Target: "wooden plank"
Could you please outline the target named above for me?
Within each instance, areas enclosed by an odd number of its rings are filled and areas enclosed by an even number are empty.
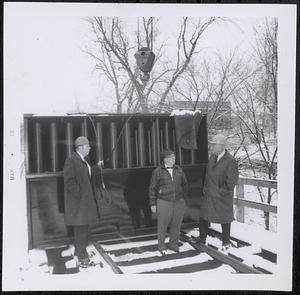
[[[146,166],[148,167],[136,168],[117,168],[115,169],[111,168],[107,168],[103,169],[103,174],[115,174],[116,172],[121,174],[125,174],[129,172],[133,172],[137,170],[138,169],[148,170],[152,171],[155,167],[156,166]],[[33,179],[38,178],[36,179],[43,178],[47,178],[63,176],[63,171],[58,171],[60,172],[51,172],[35,173],[31,173],[26,175],[26,179]],[[206,166],[205,164],[199,164],[192,166],[188,165],[184,165],[182,166],[183,168],[188,170],[188,171],[192,170],[196,170],[200,168],[202,168]]]
[[[63,176],[63,172],[61,171],[59,172],[55,172],[39,173],[34,173],[26,175],[26,179],[34,179],[32,180],[36,179],[47,178],[58,177]]]
[[[101,246],[98,242],[93,243],[93,244],[97,250],[101,255],[105,261],[109,264],[114,272],[118,274],[122,274],[123,273],[121,269],[119,267],[110,257]]]
[[[261,210],[265,212],[277,213],[277,206],[261,203],[251,201],[247,200],[240,199],[234,198],[234,204],[238,206],[248,207],[251,208]]]
[[[182,241],[187,242],[197,250],[206,253],[217,260],[221,261],[226,264],[230,265],[232,267],[236,270],[242,273],[260,274],[264,274],[265,273],[259,270],[242,263],[242,262],[219,251],[210,246],[205,245],[201,243],[199,243],[195,244],[190,242],[190,238],[183,234],[181,234],[180,239],[182,239]]]
[[[241,184],[253,186],[263,187],[277,189],[277,180],[262,179],[254,178],[250,178],[240,177],[238,183]]]
[[[244,206],[238,206],[236,212],[237,221],[244,223],[245,219]],[[238,184],[236,188],[237,199],[238,197],[239,201],[240,199],[244,199],[244,185],[242,184]]]

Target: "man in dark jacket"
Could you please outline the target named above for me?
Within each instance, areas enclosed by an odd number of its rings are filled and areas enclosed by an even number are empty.
[[[70,157],[66,159],[63,173],[64,177],[64,192],[65,214],[65,225],[73,227],[74,235],[74,241],[75,251],[74,256],[78,257],[79,264],[84,266],[89,264],[89,257],[86,248],[88,241],[88,230],[89,226],[99,221],[99,211],[98,211],[91,179],[92,175],[92,169],[89,163],[87,162],[86,157],[89,153],[90,147],[88,139],[84,136],[80,136],[75,141],[75,147],[76,151]],[[102,165],[104,161],[99,161],[98,166]]]
[[[233,214],[233,194],[234,188],[238,181],[238,167],[234,157],[230,155],[226,148],[226,137],[221,134],[214,137],[211,143],[212,145],[212,153],[207,166],[206,177],[204,185],[202,204],[200,210],[200,224],[199,228],[200,234],[199,241],[205,244],[206,240],[209,222],[221,224],[222,228],[222,238],[223,250],[227,250],[230,246],[230,229],[231,223],[234,219]]]
[[[169,243],[169,249],[179,253],[178,240],[179,242],[179,235],[185,209],[185,197],[187,193],[187,181],[182,168],[175,164],[175,155],[173,151],[169,150],[165,150],[161,153],[161,157],[163,160],[163,164],[155,169],[152,174],[149,192],[149,198],[152,212],[157,214],[158,247],[158,249],[162,255],[166,254],[165,236],[167,231],[169,225],[169,234],[170,238]]]

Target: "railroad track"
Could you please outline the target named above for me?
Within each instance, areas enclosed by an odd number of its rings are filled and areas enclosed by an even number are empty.
[[[104,259],[110,266],[115,273],[202,273],[214,271],[218,270],[230,273],[268,274],[273,273],[264,266],[260,266],[256,259],[254,259],[255,263],[249,261],[249,257],[256,254],[245,251],[238,251],[242,249],[233,247],[228,253],[221,252],[213,245],[196,244],[191,242],[191,237],[186,232],[182,232],[180,238],[180,252],[178,253],[168,250],[167,255],[163,256],[157,251],[157,243],[156,234],[149,234],[130,238],[122,237],[118,239],[109,240],[98,242],[94,242],[94,246]],[[252,245],[244,245],[245,250]]]

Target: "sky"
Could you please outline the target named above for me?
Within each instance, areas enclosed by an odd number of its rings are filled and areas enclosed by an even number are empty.
[[[58,7],[54,9],[33,9],[13,10],[5,15],[5,77],[7,94],[17,99],[20,110],[24,113],[58,113],[73,112],[77,109],[87,112],[107,112],[115,109],[112,87],[100,73],[93,71],[95,63],[84,51],[90,45],[89,32],[89,26],[83,18],[92,15],[65,14]],[[201,41],[201,48],[206,49],[198,55],[200,59],[205,55],[220,51],[225,55],[238,46],[241,53],[250,51],[250,45],[254,40],[252,25],[262,20],[251,18],[236,18],[234,24],[228,22],[210,27],[205,33]],[[164,16],[159,19],[159,35],[158,40],[166,40],[165,54],[171,57],[175,54],[174,42],[181,21],[179,17]],[[129,31],[134,29],[136,22],[136,17],[124,18]]]

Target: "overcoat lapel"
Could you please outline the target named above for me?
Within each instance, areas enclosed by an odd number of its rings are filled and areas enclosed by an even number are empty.
[[[83,163],[86,170],[86,172],[88,176],[90,179],[91,181],[91,178],[89,174],[89,172],[86,162],[84,162],[77,152],[74,152],[75,155],[78,160],[82,163]]]

